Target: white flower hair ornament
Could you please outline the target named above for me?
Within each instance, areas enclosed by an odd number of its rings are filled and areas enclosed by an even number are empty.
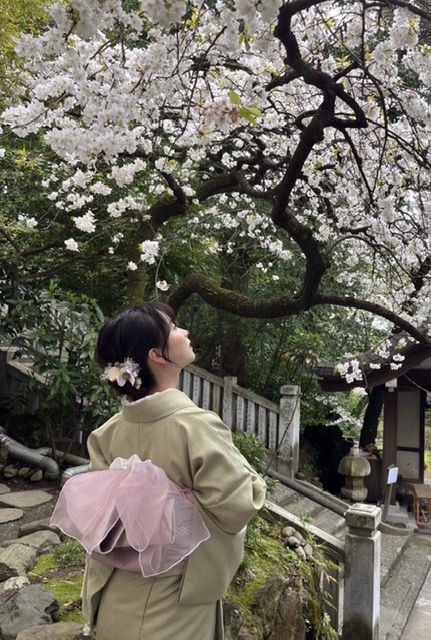
[[[123,387],[127,381],[138,390],[141,386],[142,382],[138,375],[140,368],[138,364],[131,358],[127,358],[121,363],[116,361],[113,365],[109,364],[104,370],[103,377],[111,382],[116,382],[119,387]]]

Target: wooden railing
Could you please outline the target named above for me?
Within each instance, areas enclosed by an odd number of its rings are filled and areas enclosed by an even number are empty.
[[[179,388],[187,394],[198,406],[216,412],[233,431],[259,435],[270,450],[274,450],[284,429],[284,425],[280,416],[280,406],[238,385],[236,377],[229,377],[221,378],[191,364],[181,374]]]

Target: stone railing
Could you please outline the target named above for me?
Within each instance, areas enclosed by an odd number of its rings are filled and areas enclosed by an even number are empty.
[[[310,524],[306,524],[298,517],[268,500],[265,506],[275,518],[291,525],[305,536],[311,535],[324,554],[321,573],[321,587],[326,595],[327,612],[332,625],[341,640],[379,640],[380,596],[380,570],[381,534],[378,528],[381,521],[381,510],[378,506],[363,504],[355,504],[348,508],[345,515],[347,529],[344,541]]]
[[[276,455],[283,467],[283,473],[289,477],[295,477],[298,470],[300,405],[299,387],[295,385],[282,385],[280,400],[277,404],[238,385],[235,377],[222,378],[194,365],[191,365],[181,372],[179,386],[198,406],[216,412],[233,431],[259,435],[270,453]],[[22,394],[22,384],[29,375],[38,376],[43,382],[43,377],[34,373],[31,362],[13,358],[16,348],[0,347],[0,395],[9,396]],[[27,401],[28,411],[32,412],[37,408],[38,400],[37,396],[28,396]]]
[[[270,401],[238,385],[235,377],[221,378],[191,364],[181,374],[179,386],[198,406],[216,412],[234,432],[243,432],[259,436],[271,454],[275,453],[284,466],[284,473],[294,478],[298,470],[299,448],[300,400],[299,386],[294,385],[285,385],[281,387],[279,404]]]

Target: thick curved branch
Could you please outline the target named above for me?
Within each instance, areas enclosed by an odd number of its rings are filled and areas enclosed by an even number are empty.
[[[186,197],[181,187],[177,181],[172,174],[162,171],[161,173],[168,185],[172,191],[178,203],[184,205],[186,202]]]
[[[361,107],[351,95],[347,93],[342,84],[337,82],[336,78],[305,62],[302,58],[296,38],[291,29],[291,19],[293,15],[320,3],[318,0],[311,2],[298,0],[284,4],[280,9],[278,21],[274,34],[283,45],[286,51],[285,63],[293,69],[294,73],[302,77],[305,82],[319,89],[325,94],[332,94],[344,102],[352,111],[354,115],[354,119],[341,119],[335,120],[333,125],[342,128],[367,128],[367,123],[365,115]]]
[[[14,248],[17,253],[20,251],[19,246],[15,241],[4,229],[0,229],[0,233],[5,239],[6,243],[8,243]]]
[[[301,133],[300,140],[292,156],[283,178],[278,186],[273,208],[272,215],[273,220],[276,225],[285,228],[286,218],[285,214],[289,201],[290,196],[298,178],[301,174],[305,163],[316,143],[323,140],[324,130],[331,120],[333,113],[335,97],[326,95],[321,105],[314,115],[310,122]]]
[[[414,14],[426,20],[431,22],[431,12],[420,8],[414,5],[410,2],[403,0],[388,0],[379,4],[383,7],[391,6],[394,7],[399,7],[406,8]]]
[[[206,276],[195,273],[187,277],[176,291],[170,295],[168,302],[175,310],[179,309],[192,294],[196,294],[213,307],[223,310],[241,317],[256,318],[275,318],[296,315],[312,307],[319,306],[339,306],[347,308],[354,308],[372,313],[389,321],[398,329],[405,331],[420,343],[431,346],[431,339],[426,333],[395,313],[378,304],[348,296],[342,296],[330,294],[315,294],[312,298],[307,300],[302,295],[273,297],[262,299],[254,299],[242,294],[221,287],[213,282]]]
[[[431,271],[431,257],[429,254],[421,263],[415,272],[410,272],[410,276],[416,293],[420,291],[426,283],[428,277]]]
[[[303,224],[293,215],[287,212],[287,208],[291,194],[300,175],[303,167],[315,144],[323,138],[323,131],[332,118],[334,106],[334,96],[326,95],[323,100],[322,104],[316,112],[311,121],[301,134],[300,141],[287,168],[284,176],[277,189],[271,214],[275,225],[285,229],[300,247],[306,258],[307,264],[305,272],[302,293],[309,299],[317,290],[321,280],[328,266],[327,260],[310,229]]]
[[[150,217],[151,223],[150,227],[154,233],[163,223],[172,218],[183,215],[187,212],[190,198],[186,198],[181,186],[170,174],[163,173],[163,176],[174,193],[174,197],[162,198],[153,204],[147,212],[147,216]],[[209,179],[204,182],[197,188],[195,197],[201,202],[217,194],[227,192],[235,188],[239,188],[238,176],[233,172],[219,175]],[[142,226],[148,227],[148,219],[147,217],[136,231],[136,237],[147,239],[147,235],[142,236]]]
[[[57,248],[63,246],[64,239],[60,238],[56,240],[41,246],[27,249],[19,253],[20,259],[27,258],[38,255],[47,251],[53,248]]]
[[[365,300],[358,299],[348,296],[341,296],[329,294],[316,294],[313,300],[313,306],[331,305],[358,309],[369,312],[380,317],[384,318],[393,324],[397,329],[404,330],[419,342],[423,344],[431,346],[431,339],[428,335],[397,314],[376,303]]]
[[[243,317],[256,318],[273,318],[298,314],[303,310],[304,306],[303,298],[287,297],[262,299],[258,300],[222,287],[215,283],[205,275],[194,273],[185,278],[182,283],[170,296],[168,302],[175,310],[179,309],[192,294],[197,294],[206,302],[212,306]]]
[[[229,191],[236,187],[239,187],[237,175],[233,172],[228,173],[224,173],[208,179],[199,186],[196,190],[196,198],[201,202],[202,202],[215,195]]]
[[[307,262],[301,294],[305,299],[306,308],[317,290],[328,265],[327,259],[310,230],[298,220],[288,208],[291,195],[306,162],[315,145],[323,140],[325,129],[332,126],[344,130],[348,127],[362,128],[367,126],[365,114],[354,98],[347,93],[341,84],[337,84],[336,80],[326,73],[306,63],[302,58],[296,38],[291,29],[291,18],[295,13],[320,3],[296,0],[285,4],[280,8],[278,21],[274,34],[284,46],[286,53],[286,62],[305,82],[314,86],[322,91],[323,97],[321,104],[301,133],[300,140],[277,189],[272,212],[273,223],[286,230],[303,251]],[[342,100],[353,111],[354,119],[335,118],[335,105],[336,97]]]
[[[270,91],[275,88],[289,84],[292,81],[300,77],[300,73],[295,71],[291,71],[280,76],[275,76],[265,87],[265,91]]]

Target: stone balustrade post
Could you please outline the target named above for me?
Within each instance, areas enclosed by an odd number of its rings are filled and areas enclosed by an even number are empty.
[[[229,376],[223,378],[224,385],[223,390],[222,417],[223,422],[232,429],[235,430],[236,426],[235,421],[234,409],[234,405],[233,386],[237,384],[237,377]]]
[[[378,529],[381,519],[381,509],[373,505],[355,504],[346,511],[346,520],[347,532],[345,538],[345,571],[343,621],[342,640],[379,640],[380,598],[380,569],[381,535]]]
[[[296,385],[283,385],[280,390],[280,415],[278,441],[278,456],[285,464],[284,471],[290,478],[294,479],[298,471],[299,461],[300,418],[300,386]]]

